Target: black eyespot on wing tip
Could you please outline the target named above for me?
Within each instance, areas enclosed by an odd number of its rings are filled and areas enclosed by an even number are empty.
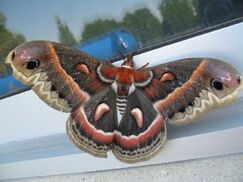
[[[185,111],[185,107],[183,107],[179,109],[179,112],[184,113]]]
[[[11,58],[13,60],[14,59],[16,55],[16,51],[13,51]]]
[[[237,81],[239,85],[241,82],[241,77],[239,76],[237,76]]]
[[[51,91],[57,91],[56,87],[53,85],[51,87]]]
[[[65,99],[65,96],[62,94],[60,93],[58,94],[59,98],[64,99]]]
[[[37,59],[32,59],[34,60],[30,60],[27,64],[26,68],[30,70],[32,70],[38,68],[40,64],[40,61]]]
[[[194,106],[194,101],[192,100],[187,104],[190,106]]]
[[[220,80],[216,79],[212,79],[210,82],[211,87],[216,89],[217,90],[223,90],[223,84]]]

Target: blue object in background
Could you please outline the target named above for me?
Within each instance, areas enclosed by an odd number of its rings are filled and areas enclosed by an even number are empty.
[[[21,83],[21,82],[15,79],[12,75],[9,75],[0,79],[0,96],[5,95],[9,93],[25,87],[27,87]]]
[[[101,60],[107,60],[120,54],[119,53],[119,52],[123,54],[136,50],[138,46],[137,42],[133,34],[123,29],[116,29],[112,31],[105,34],[104,35],[86,42],[86,43],[76,45],[75,48],[77,48]],[[25,88],[27,87],[13,77],[12,75],[8,75],[8,76],[1,78],[0,79],[0,97],[8,94],[12,92]]]
[[[123,54],[133,51],[139,48],[136,40],[134,36],[131,32],[129,32],[124,29],[120,28],[121,29],[116,29],[101,36],[97,38],[91,40],[82,44],[79,44],[75,47],[101,60],[108,60],[111,58],[119,55],[119,52]]]

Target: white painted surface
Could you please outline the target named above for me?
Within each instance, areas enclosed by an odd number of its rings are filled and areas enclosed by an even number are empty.
[[[147,161],[134,164],[129,164],[123,163],[115,159],[113,155],[108,155],[108,159],[92,157],[89,154],[85,153],[56,157],[40,159],[2,164],[0,166],[0,180],[41,176],[79,173],[81,172],[98,171],[116,169],[133,167],[171,162],[202,158],[212,156],[229,154],[243,152],[243,144],[242,140],[243,136],[243,127],[215,132],[170,140],[164,146],[162,151],[158,153],[158,155]]]
[[[38,98],[38,96],[32,91],[28,91],[23,93],[12,96],[2,100],[0,100],[0,131],[1,129],[0,136],[0,144],[5,143],[11,141],[20,141],[26,139],[33,138],[65,132],[65,124],[69,114],[57,111],[51,108]]]
[[[236,154],[217,157],[185,161],[176,162],[163,164],[161,165],[145,166],[133,168],[129,168],[116,170],[103,171],[84,173],[73,174],[53,176],[28,178],[17,180],[19,182],[73,182],[139,182],[243,182],[243,153],[240,154]]]

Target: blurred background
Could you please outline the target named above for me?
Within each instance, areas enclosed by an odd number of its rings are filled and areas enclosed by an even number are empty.
[[[152,0],[148,1],[144,0],[127,0],[119,1],[105,0],[101,1],[89,0],[71,0],[41,0],[43,1],[33,0],[18,1],[14,0],[0,0],[0,95],[6,94],[22,87],[23,86],[10,76],[11,70],[9,66],[4,63],[7,53],[18,45],[26,41],[35,40],[47,40],[59,42],[82,50],[102,60],[106,60],[119,55],[118,51],[124,53],[153,46],[167,40],[169,40],[184,34],[193,32],[241,17],[243,14],[243,0]]]

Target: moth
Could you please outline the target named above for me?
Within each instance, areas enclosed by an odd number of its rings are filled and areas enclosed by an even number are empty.
[[[111,64],[102,62],[91,56],[79,50],[73,49],[57,43],[45,41],[33,41],[22,44],[9,53],[6,62],[11,64],[15,78],[32,87],[33,91],[45,102],[54,109],[61,111],[70,113],[66,126],[67,132],[70,138],[77,147],[95,156],[102,157],[106,157],[109,150],[120,160],[128,163],[132,163],[146,160],[155,155],[163,146],[166,140],[167,133],[166,124],[179,125],[190,123],[207,111],[213,108],[225,105],[233,101],[237,97],[237,92],[242,85],[242,78],[239,72],[230,65],[222,61],[208,58],[196,58],[184,59],[162,64],[152,67],[143,67],[139,69],[135,68],[132,60],[132,56],[127,57],[120,67],[116,67]]]

